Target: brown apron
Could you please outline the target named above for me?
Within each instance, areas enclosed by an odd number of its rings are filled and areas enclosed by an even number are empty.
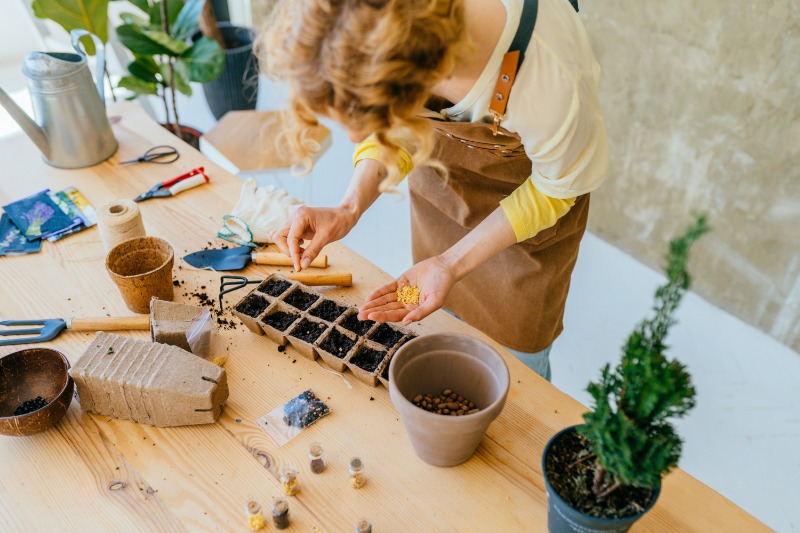
[[[571,276],[587,221],[589,198],[588,193],[578,198],[574,206],[554,226],[523,242],[510,246],[483,264],[455,285],[444,305],[465,321],[507,347],[526,352],[537,352],[549,346],[563,329],[562,319]],[[532,166],[518,135],[500,128],[500,135],[492,135],[492,124],[432,120],[437,139],[437,148],[432,156],[450,170],[446,178],[433,167],[422,167],[413,171],[409,178],[413,258],[415,263],[442,253],[463,237],[499,206],[500,200],[509,195],[530,176]]]

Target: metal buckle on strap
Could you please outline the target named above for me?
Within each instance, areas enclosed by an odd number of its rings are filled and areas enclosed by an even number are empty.
[[[492,132],[495,137],[499,134],[498,130],[500,122],[506,118],[505,114],[501,114],[494,110],[490,109],[490,111],[493,116],[493,121]]]

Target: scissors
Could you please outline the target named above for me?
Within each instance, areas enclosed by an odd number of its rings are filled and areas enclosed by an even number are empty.
[[[135,159],[124,161],[119,163],[120,165],[131,164],[135,164],[144,162],[158,164],[167,164],[176,161],[180,156],[180,155],[177,149],[168,145],[160,145],[149,149],[141,156]]]
[[[166,181],[158,183],[149,190],[141,194],[134,199],[135,203],[152,198],[160,198],[173,196],[183,191],[209,182],[209,178],[204,171],[204,167],[197,167],[186,173]]]

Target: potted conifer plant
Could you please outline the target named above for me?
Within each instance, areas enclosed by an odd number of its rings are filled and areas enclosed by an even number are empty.
[[[185,126],[181,126],[176,103],[176,91],[188,96],[192,94],[191,81],[204,83],[213,80],[222,73],[225,60],[224,52],[216,41],[204,36],[192,41],[191,38],[206,0],[128,0],[145,14],[125,13],[121,15],[123,22],[116,30],[118,40],[133,53],[134,60],[127,66],[129,74],[120,79],[118,86],[128,89],[137,95],[145,94],[161,96],[164,106],[166,127],[195,147],[199,145],[199,132]]]
[[[705,217],[701,214],[682,236],[671,241],[667,261],[667,283],[657,289],[653,315],[640,323],[626,341],[620,363],[613,370],[609,364],[603,367],[599,381],[590,383],[587,389],[594,399],[594,409],[584,415],[584,424],[563,429],[550,440],[543,453],[542,464],[548,495],[548,526],[550,532],[623,532],[653,506],[659,494],[662,475],[677,465],[682,443],[669,419],[684,416],[694,405],[695,391],[689,374],[683,365],[666,357],[665,339],[670,328],[675,323],[674,314],[691,281],[687,268],[689,251],[698,238],[708,231]]]

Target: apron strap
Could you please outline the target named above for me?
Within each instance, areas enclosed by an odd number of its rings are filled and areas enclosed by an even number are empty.
[[[534,29],[538,13],[538,0],[524,0],[522,11],[518,28],[507,53],[504,55],[493,96],[489,105],[489,111],[494,116],[493,129],[493,134],[497,136],[499,123],[505,118],[505,112],[512,85],[519,67],[524,59],[525,53]]]
[[[515,77],[523,61],[536,23],[538,12],[538,0],[524,0],[523,7],[518,28],[507,53],[504,55],[497,81],[495,86],[494,95],[489,104],[489,111],[494,117],[492,134],[497,135],[500,122],[505,119],[505,111]],[[578,0],[568,0],[577,13],[579,9]]]

